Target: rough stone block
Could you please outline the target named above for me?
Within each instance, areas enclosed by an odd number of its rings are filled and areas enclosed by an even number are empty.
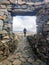
[[[1,9],[3,8],[7,8],[6,7],[5,5],[0,5]]]
[[[8,9],[12,8],[12,5],[8,5],[7,7]]]
[[[0,9],[1,12],[4,12],[4,15],[8,15],[8,13],[7,9]]]
[[[0,16],[0,19],[5,20],[6,18],[5,14],[4,16]]]
[[[0,11],[0,16],[3,16],[4,14],[4,12]]]
[[[7,0],[0,0],[0,3],[4,3],[9,4],[11,3]]]
[[[17,1],[15,0],[9,0],[11,3],[15,3]]]

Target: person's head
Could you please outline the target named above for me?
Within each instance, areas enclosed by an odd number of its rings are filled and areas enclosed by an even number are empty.
[[[25,29],[24,27],[24,31],[27,31],[26,27]]]

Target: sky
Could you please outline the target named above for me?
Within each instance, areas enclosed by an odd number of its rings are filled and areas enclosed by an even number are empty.
[[[23,31],[24,28],[28,29],[26,30],[32,32],[36,32],[36,16],[16,16],[14,17],[13,18],[13,31]]]

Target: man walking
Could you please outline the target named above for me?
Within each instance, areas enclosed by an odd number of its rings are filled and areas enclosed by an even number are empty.
[[[23,31],[24,33],[24,37],[26,37],[26,33],[27,31],[25,27]]]

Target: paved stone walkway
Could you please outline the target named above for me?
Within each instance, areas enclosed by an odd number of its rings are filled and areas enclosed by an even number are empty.
[[[34,60],[32,50],[28,42],[27,41],[27,40],[24,36],[19,43],[18,46],[17,50],[15,51],[13,55],[10,56],[5,60],[1,62],[0,61],[0,65],[46,65],[46,64],[38,59],[35,61]]]

